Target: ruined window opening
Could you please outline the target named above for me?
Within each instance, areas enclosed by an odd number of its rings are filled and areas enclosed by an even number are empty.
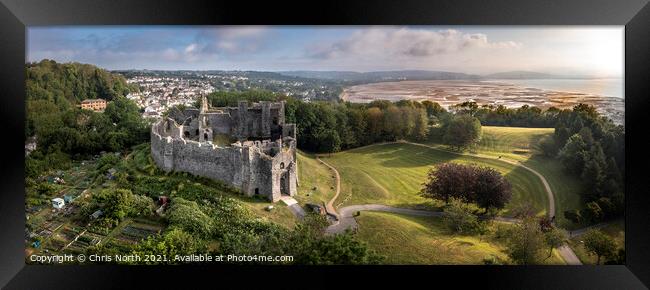
[[[256,196],[259,195],[259,188],[255,188],[254,192],[255,190],[255,194]]]
[[[189,131],[185,131],[184,134],[185,137],[190,137],[190,135]]]
[[[280,169],[284,169],[285,165],[282,161],[280,164]]]
[[[274,117],[273,119],[273,123],[274,125],[278,125],[278,117]]]
[[[199,129],[196,129],[196,131],[195,135],[198,135],[199,133]]]
[[[208,134],[206,133],[204,133],[204,139],[208,139]]]

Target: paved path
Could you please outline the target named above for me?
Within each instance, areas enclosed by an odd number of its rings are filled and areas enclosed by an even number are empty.
[[[340,176],[337,170],[332,166],[317,157],[318,160],[335,172],[337,184],[337,188],[335,196],[327,203],[326,208],[328,212],[337,216],[337,220],[326,229],[326,234],[334,234],[342,232],[349,228],[355,230],[358,226],[353,216],[355,212],[364,210],[389,212],[409,215],[428,216],[440,216],[444,213],[439,212],[392,207],[384,205],[375,204],[355,205],[340,208],[340,213],[337,214],[333,204],[340,192]],[[537,176],[543,184],[549,201],[549,207],[546,215],[550,218],[555,217],[555,206],[554,195],[549,184],[542,174],[531,168],[524,165],[520,162],[483,154],[473,154],[456,152],[442,149],[432,146],[424,144],[405,141],[391,142],[394,143],[404,143],[458,155],[470,156],[488,159],[494,159],[517,166],[524,168]],[[583,265],[570,247],[565,244],[557,249],[567,264],[572,265]],[[518,219],[502,217],[495,217],[494,220],[513,223],[519,222]],[[573,231],[577,234],[586,229]],[[389,144],[389,142],[381,144]]]
[[[611,223],[618,222],[616,221],[609,221],[611,222],[606,222],[600,223],[583,228],[571,231],[569,231],[569,235],[571,238],[579,236],[584,234],[590,230],[593,229],[599,229],[604,227]]]
[[[415,143],[406,141],[399,141],[395,143],[404,143],[419,146],[426,147],[431,149],[449,153],[459,155],[477,157],[487,159],[494,159],[517,166],[519,166],[529,171],[534,174],[540,179],[544,186],[546,191],[549,202],[549,208],[546,215],[550,218],[555,216],[555,206],[554,195],[549,184],[542,174],[535,170],[522,164],[521,162],[511,160],[504,158],[500,158],[488,155],[482,154],[461,153],[443,149],[433,146],[419,143]]]
[[[322,160],[317,156],[317,160],[329,168],[335,173],[336,183],[336,190],[335,194],[332,198],[332,199],[328,201],[326,205],[326,209],[327,213],[333,215],[337,221],[341,218],[340,217],[333,205],[334,202],[338,197],[340,193],[340,175],[336,168],[327,163]]]
[[[524,165],[520,162],[483,154],[472,154],[455,152],[434,147],[429,145],[404,141],[398,141],[398,143],[404,143],[426,147],[431,149],[450,153],[458,155],[472,156],[489,159],[495,159],[524,168],[537,176],[543,184],[545,188],[549,202],[547,214],[549,218],[555,217],[555,204],[554,195],[549,184],[543,175],[531,168]],[[557,250],[568,265],[582,265],[582,263],[571,248],[566,243]]]
[[[332,224],[326,230],[326,234],[333,234],[340,233],[348,229],[356,230],[358,226],[354,217],[354,214],[359,211],[377,211],[393,213],[416,216],[425,216],[440,217],[444,215],[444,212],[440,211],[420,210],[416,209],[402,208],[378,204],[366,204],[364,205],[353,205],[344,207],[339,209],[340,215],[339,221]],[[494,217],[493,220],[508,223],[517,223],[521,221],[519,219],[504,217]]]

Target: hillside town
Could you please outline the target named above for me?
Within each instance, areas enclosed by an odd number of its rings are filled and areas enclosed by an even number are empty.
[[[208,94],[214,91],[214,87],[209,82],[195,79],[191,80],[178,77],[159,77],[137,76],[126,80],[130,84],[137,84],[140,88],[140,93],[129,93],[126,97],[135,102],[139,107],[144,109],[143,117],[150,118],[156,118],[161,116],[168,108],[179,105],[191,106],[195,101],[197,95],[204,94]]]
[[[217,91],[231,91],[262,90],[271,91],[289,96],[308,102],[314,100],[336,100],[343,89],[340,82],[289,76],[277,73],[267,72],[213,71],[117,71],[127,78],[127,83],[137,85],[141,91],[129,93],[127,97],[132,100],[144,111],[142,116],[146,118],[159,118],[168,108],[179,105],[190,106],[194,104],[198,95],[205,95]]]

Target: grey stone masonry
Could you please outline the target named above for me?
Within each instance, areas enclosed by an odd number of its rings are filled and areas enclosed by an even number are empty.
[[[264,196],[275,203],[283,195],[296,196],[298,182],[297,169],[295,124],[284,124],[284,102],[264,102],[249,104],[245,101],[239,102],[237,107],[229,107],[211,108],[206,98],[203,96],[200,110],[189,108],[182,112],[176,111],[168,117],[160,120],[153,124],[151,130],[151,152],[154,161],[162,170],[186,172],[220,181],[238,188],[247,196]],[[224,144],[223,138],[229,141]]]

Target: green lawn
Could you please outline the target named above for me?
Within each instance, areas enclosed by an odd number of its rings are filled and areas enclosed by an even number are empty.
[[[579,179],[566,173],[561,163],[557,159],[549,158],[539,155],[537,145],[543,137],[553,134],[554,128],[534,128],[512,127],[483,126],[481,140],[478,145],[471,149],[470,152],[494,156],[502,156],[509,159],[520,161],[525,165],[541,173],[547,180],[555,196],[556,218],[558,224],[568,229],[573,229],[580,226],[573,224],[565,219],[563,214],[564,210],[579,209],[583,207],[580,195],[582,188]],[[447,147],[433,140],[427,144],[445,149]]]
[[[468,163],[495,168],[503,174],[511,182],[513,189],[513,197],[503,214],[508,215],[511,209],[524,203],[531,202],[540,214],[544,214],[548,203],[546,194],[540,180],[532,173],[522,168],[498,160],[459,155],[415,145],[414,144],[380,144],[344,151],[322,159],[333,165],[341,175],[341,193],[334,206],[345,205],[375,203],[405,207],[436,206],[432,201],[419,196],[421,185],[425,180],[427,172],[437,164],[448,162]]]
[[[543,137],[553,134],[554,128],[534,128],[483,126],[481,140],[475,150],[483,154],[498,155],[516,160],[525,160],[537,152],[537,145]]]
[[[288,207],[282,202],[271,203],[267,201],[257,201],[245,200],[241,199],[243,204],[249,208],[254,213],[262,218],[270,221],[284,226],[290,229],[293,228],[296,223],[296,218]],[[274,207],[271,211],[267,211],[265,208],[270,205]]]
[[[522,163],[537,171],[545,177],[549,184],[555,196],[556,218],[556,222],[561,226],[571,230],[581,226],[572,223],[564,217],[564,211],[572,209],[580,209],[584,207],[581,197],[582,185],[579,179],[566,173],[562,164],[556,159],[547,158],[540,155],[535,155]]]
[[[617,252],[619,248],[625,248],[625,231],[624,220],[620,219],[611,223],[600,229],[604,233],[608,235],[614,239],[616,243],[617,247]],[[569,240],[569,244],[583,264],[595,265],[597,261],[597,257],[586,250],[583,243],[582,236],[578,236],[573,238]],[[601,264],[603,263],[606,258],[601,258]]]
[[[326,203],[334,196],[336,188],[336,183],[334,173],[327,167],[318,161],[315,156],[304,152],[298,151],[297,157],[298,171],[298,193],[296,198],[301,204],[310,203],[321,204]]]
[[[358,238],[367,243],[369,247],[386,257],[385,264],[483,264],[483,260],[487,258],[494,258],[502,263],[510,263],[502,237],[498,239],[495,234],[495,224],[490,225],[490,233],[483,236],[466,236],[450,233],[442,223],[442,219],[435,217],[417,217],[388,213],[363,211],[357,219],[359,225]],[[554,250],[554,255],[544,262],[548,264],[565,264]]]
[[[501,155],[507,158],[521,161],[527,166],[541,173],[548,181],[555,196],[556,218],[558,224],[569,229],[572,229],[579,226],[573,224],[564,218],[564,211],[574,209],[579,209],[583,207],[580,195],[582,188],[579,179],[569,175],[564,171],[564,167],[557,159],[545,157],[539,154],[537,145],[542,138],[554,134],[554,128],[530,128],[485,126],[481,129],[483,130],[482,139],[476,150],[479,153],[493,155]]]

